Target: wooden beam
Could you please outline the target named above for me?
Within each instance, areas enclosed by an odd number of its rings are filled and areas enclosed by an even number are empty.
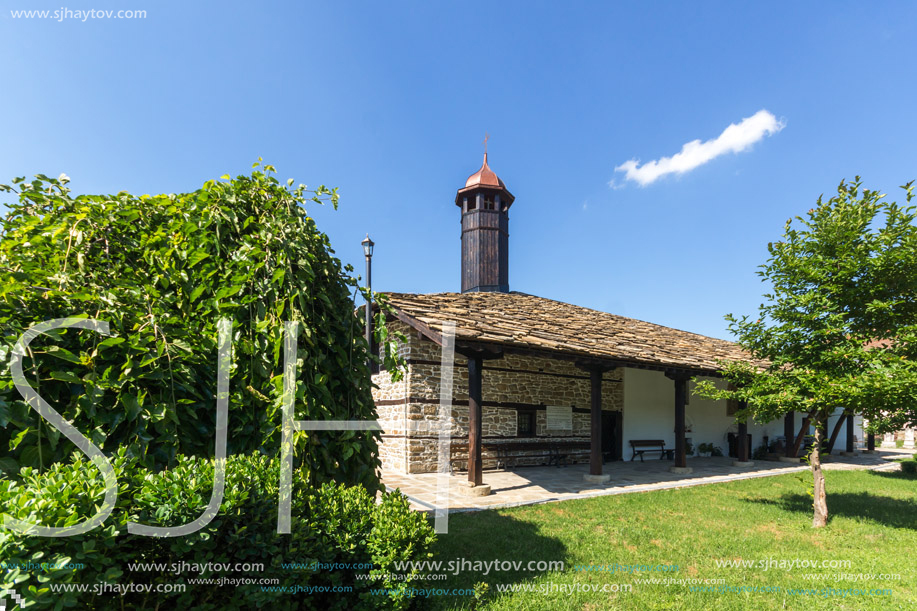
[[[478,344],[474,343],[463,342],[456,344],[455,351],[464,356],[470,360],[475,358],[483,360],[490,360],[503,358],[504,354],[503,348],[497,345]]]
[[[529,369],[520,369],[488,365],[484,368],[488,371],[498,371],[519,374],[526,374],[539,376],[563,378],[568,379],[577,379],[588,380],[590,375],[581,375]],[[440,366],[441,362],[437,360],[408,358],[404,360],[406,365],[419,365]],[[603,379],[603,383],[622,383],[622,380],[610,379]],[[612,371],[615,367],[609,366],[605,371]]]
[[[581,359],[574,362],[575,367],[590,372],[597,371],[601,374],[615,369],[616,365],[603,361],[589,360],[583,360]]]
[[[845,415],[841,415],[838,420],[833,430],[825,451],[830,454],[833,449],[841,427],[844,423],[846,419]],[[826,417],[824,428],[825,432],[827,429],[827,419]]]
[[[443,342],[442,335],[421,321],[395,308],[395,315],[397,319],[412,327],[438,345],[442,346]]]
[[[590,475],[602,475],[602,372],[599,368],[590,369],[591,397],[591,418]]]
[[[482,485],[482,459],[481,455],[482,429],[482,360],[478,358],[469,358],[468,363],[469,416],[468,443],[468,480],[471,485],[476,486]]]
[[[808,431],[810,424],[810,420],[813,414],[811,413],[808,415],[804,416],[801,424],[799,433],[797,436],[793,446],[793,456],[798,456],[800,447],[805,436]]]

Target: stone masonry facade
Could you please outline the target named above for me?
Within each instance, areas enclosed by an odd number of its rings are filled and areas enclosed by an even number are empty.
[[[493,448],[500,447],[513,456],[516,465],[541,464],[546,460],[542,452],[532,449],[534,443],[562,440],[588,442],[590,435],[590,375],[570,361],[507,353],[502,359],[484,360],[482,398],[483,468],[497,466]],[[383,371],[373,376],[373,394],[383,432],[380,453],[383,469],[401,473],[434,472],[438,470],[440,433],[445,432],[451,442],[449,461],[467,458],[462,448],[468,441],[468,383],[466,358],[456,353],[454,363],[451,414],[451,430],[444,430],[446,419],[440,417],[440,378],[441,348],[401,322],[393,321],[388,326],[406,335],[407,343],[399,348],[407,363],[402,380],[393,383],[389,372]],[[623,371],[617,369],[603,374],[602,408],[605,412],[623,410]],[[573,411],[572,431],[547,430],[545,406],[571,407]],[[522,411],[535,413],[535,435],[526,437],[517,436],[517,416]],[[567,462],[588,462],[588,449],[569,454]],[[527,449],[516,451],[511,444],[524,443]]]

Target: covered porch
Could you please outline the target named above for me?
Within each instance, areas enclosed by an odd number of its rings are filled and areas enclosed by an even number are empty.
[[[590,471],[590,466],[585,464],[569,465],[565,467],[523,467],[512,470],[489,471],[486,478],[493,494],[485,496],[470,496],[462,492],[467,476],[461,474],[452,476],[434,473],[413,474],[383,473],[383,483],[389,491],[396,488],[409,497],[414,508],[423,511],[432,510],[445,482],[449,511],[472,511],[635,492],[669,489],[771,476],[808,470],[807,466],[775,461],[760,461],[749,467],[733,467],[734,459],[726,457],[704,457],[691,459],[693,470],[689,473],[674,473],[670,471],[671,461],[656,460],[605,463],[604,470],[610,479],[604,482],[591,482],[584,478]],[[863,469],[892,470],[900,468],[894,459],[912,456],[913,450],[898,449],[853,456],[832,455],[824,465],[827,470]]]

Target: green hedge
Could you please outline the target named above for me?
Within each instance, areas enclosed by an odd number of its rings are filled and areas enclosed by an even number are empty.
[[[0,560],[10,566],[80,563],[84,567],[43,570],[0,569],[0,589],[10,588],[25,596],[31,608],[131,609],[136,608],[183,609],[248,609],[269,606],[273,609],[407,609],[414,600],[396,591],[418,583],[389,578],[388,574],[410,572],[395,567],[395,562],[426,560],[435,537],[426,516],[410,510],[406,497],[397,492],[382,494],[379,502],[361,486],[348,487],[327,483],[317,488],[310,487],[302,471],[294,471],[291,535],[276,534],[279,470],[277,461],[259,455],[228,458],[225,493],[219,514],[208,526],[190,536],[158,538],[127,534],[127,521],[157,526],[177,526],[198,519],[211,497],[213,461],[179,456],[175,467],[158,473],[148,471],[123,450],[111,460],[119,479],[119,496],[115,510],[103,526],[85,535],[63,538],[41,538],[0,530]],[[78,453],[69,462],[56,464],[43,473],[24,467],[18,477],[0,477],[0,506],[6,515],[48,526],[67,526],[94,514],[104,495],[104,484],[94,465]],[[185,592],[106,594],[91,591],[101,583],[163,587],[167,584],[185,584]],[[262,563],[264,570],[239,572],[175,570],[208,563]],[[223,584],[232,579],[277,579],[277,584],[203,585],[191,580],[223,578]],[[312,563],[372,564],[372,570],[310,570]],[[90,592],[53,593],[52,584],[89,584]],[[132,562],[159,563],[163,568],[152,570],[130,570]],[[396,588],[393,594],[381,595],[371,592],[372,588]],[[321,588],[351,588],[345,592],[325,591]],[[299,588],[299,593],[280,592],[279,588]]]
[[[917,474],[917,460],[902,460],[901,463],[901,471],[905,473],[913,474]]]
[[[375,420],[362,320],[353,312],[357,283],[305,209],[328,200],[337,206],[337,193],[322,186],[312,190],[277,181],[271,166],[263,165],[247,176],[208,181],[191,193],[134,196],[129,193],[72,196],[65,177],[56,179],[41,175],[31,182],[19,178],[0,189],[19,194],[0,222],[0,456],[0,469],[13,473],[23,466],[44,468],[71,455],[75,447],[32,410],[13,387],[9,365],[11,349],[23,332],[34,324],[56,318],[90,317],[110,324],[111,338],[86,330],[61,330],[36,338],[23,363],[28,380],[59,413],[107,454],[125,446],[148,468],[174,467],[177,455],[213,457],[216,407],[217,323],[222,317],[232,320],[233,366],[230,383],[229,454],[276,453],[280,443],[284,321],[299,322],[295,419]],[[295,455],[315,486],[329,480],[378,488],[377,431],[349,431],[297,437]]]

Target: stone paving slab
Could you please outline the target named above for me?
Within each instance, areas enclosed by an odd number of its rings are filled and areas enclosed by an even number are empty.
[[[807,465],[759,460],[751,467],[733,467],[732,458],[720,457],[690,458],[687,465],[694,470],[689,474],[675,474],[668,472],[672,461],[650,460],[643,462],[616,461],[604,464],[604,472],[612,476],[609,482],[599,484],[586,482],[583,477],[588,471],[588,465],[571,465],[564,467],[525,467],[514,470],[484,471],[484,483],[492,487],[492,495],[480,497],[469,496],[460,489],[468,477],[464,474],[446,476],[449,512],[473,511],[610,495],[676,488],[771,476],[809,470]],[[412,507],[421,511],[430,511],[436,504],[438,474],[431,473],[407,475],[383,471],[382,480],[387,489],[400,489],[411,501]],[[823,463],[826,470],[855,470],[859,469],[894,470],[901,467],[893,460],[912,456],[915,451],[902,449],[877,449],[876,454],[860,454],[850,457],[834,454]]]

